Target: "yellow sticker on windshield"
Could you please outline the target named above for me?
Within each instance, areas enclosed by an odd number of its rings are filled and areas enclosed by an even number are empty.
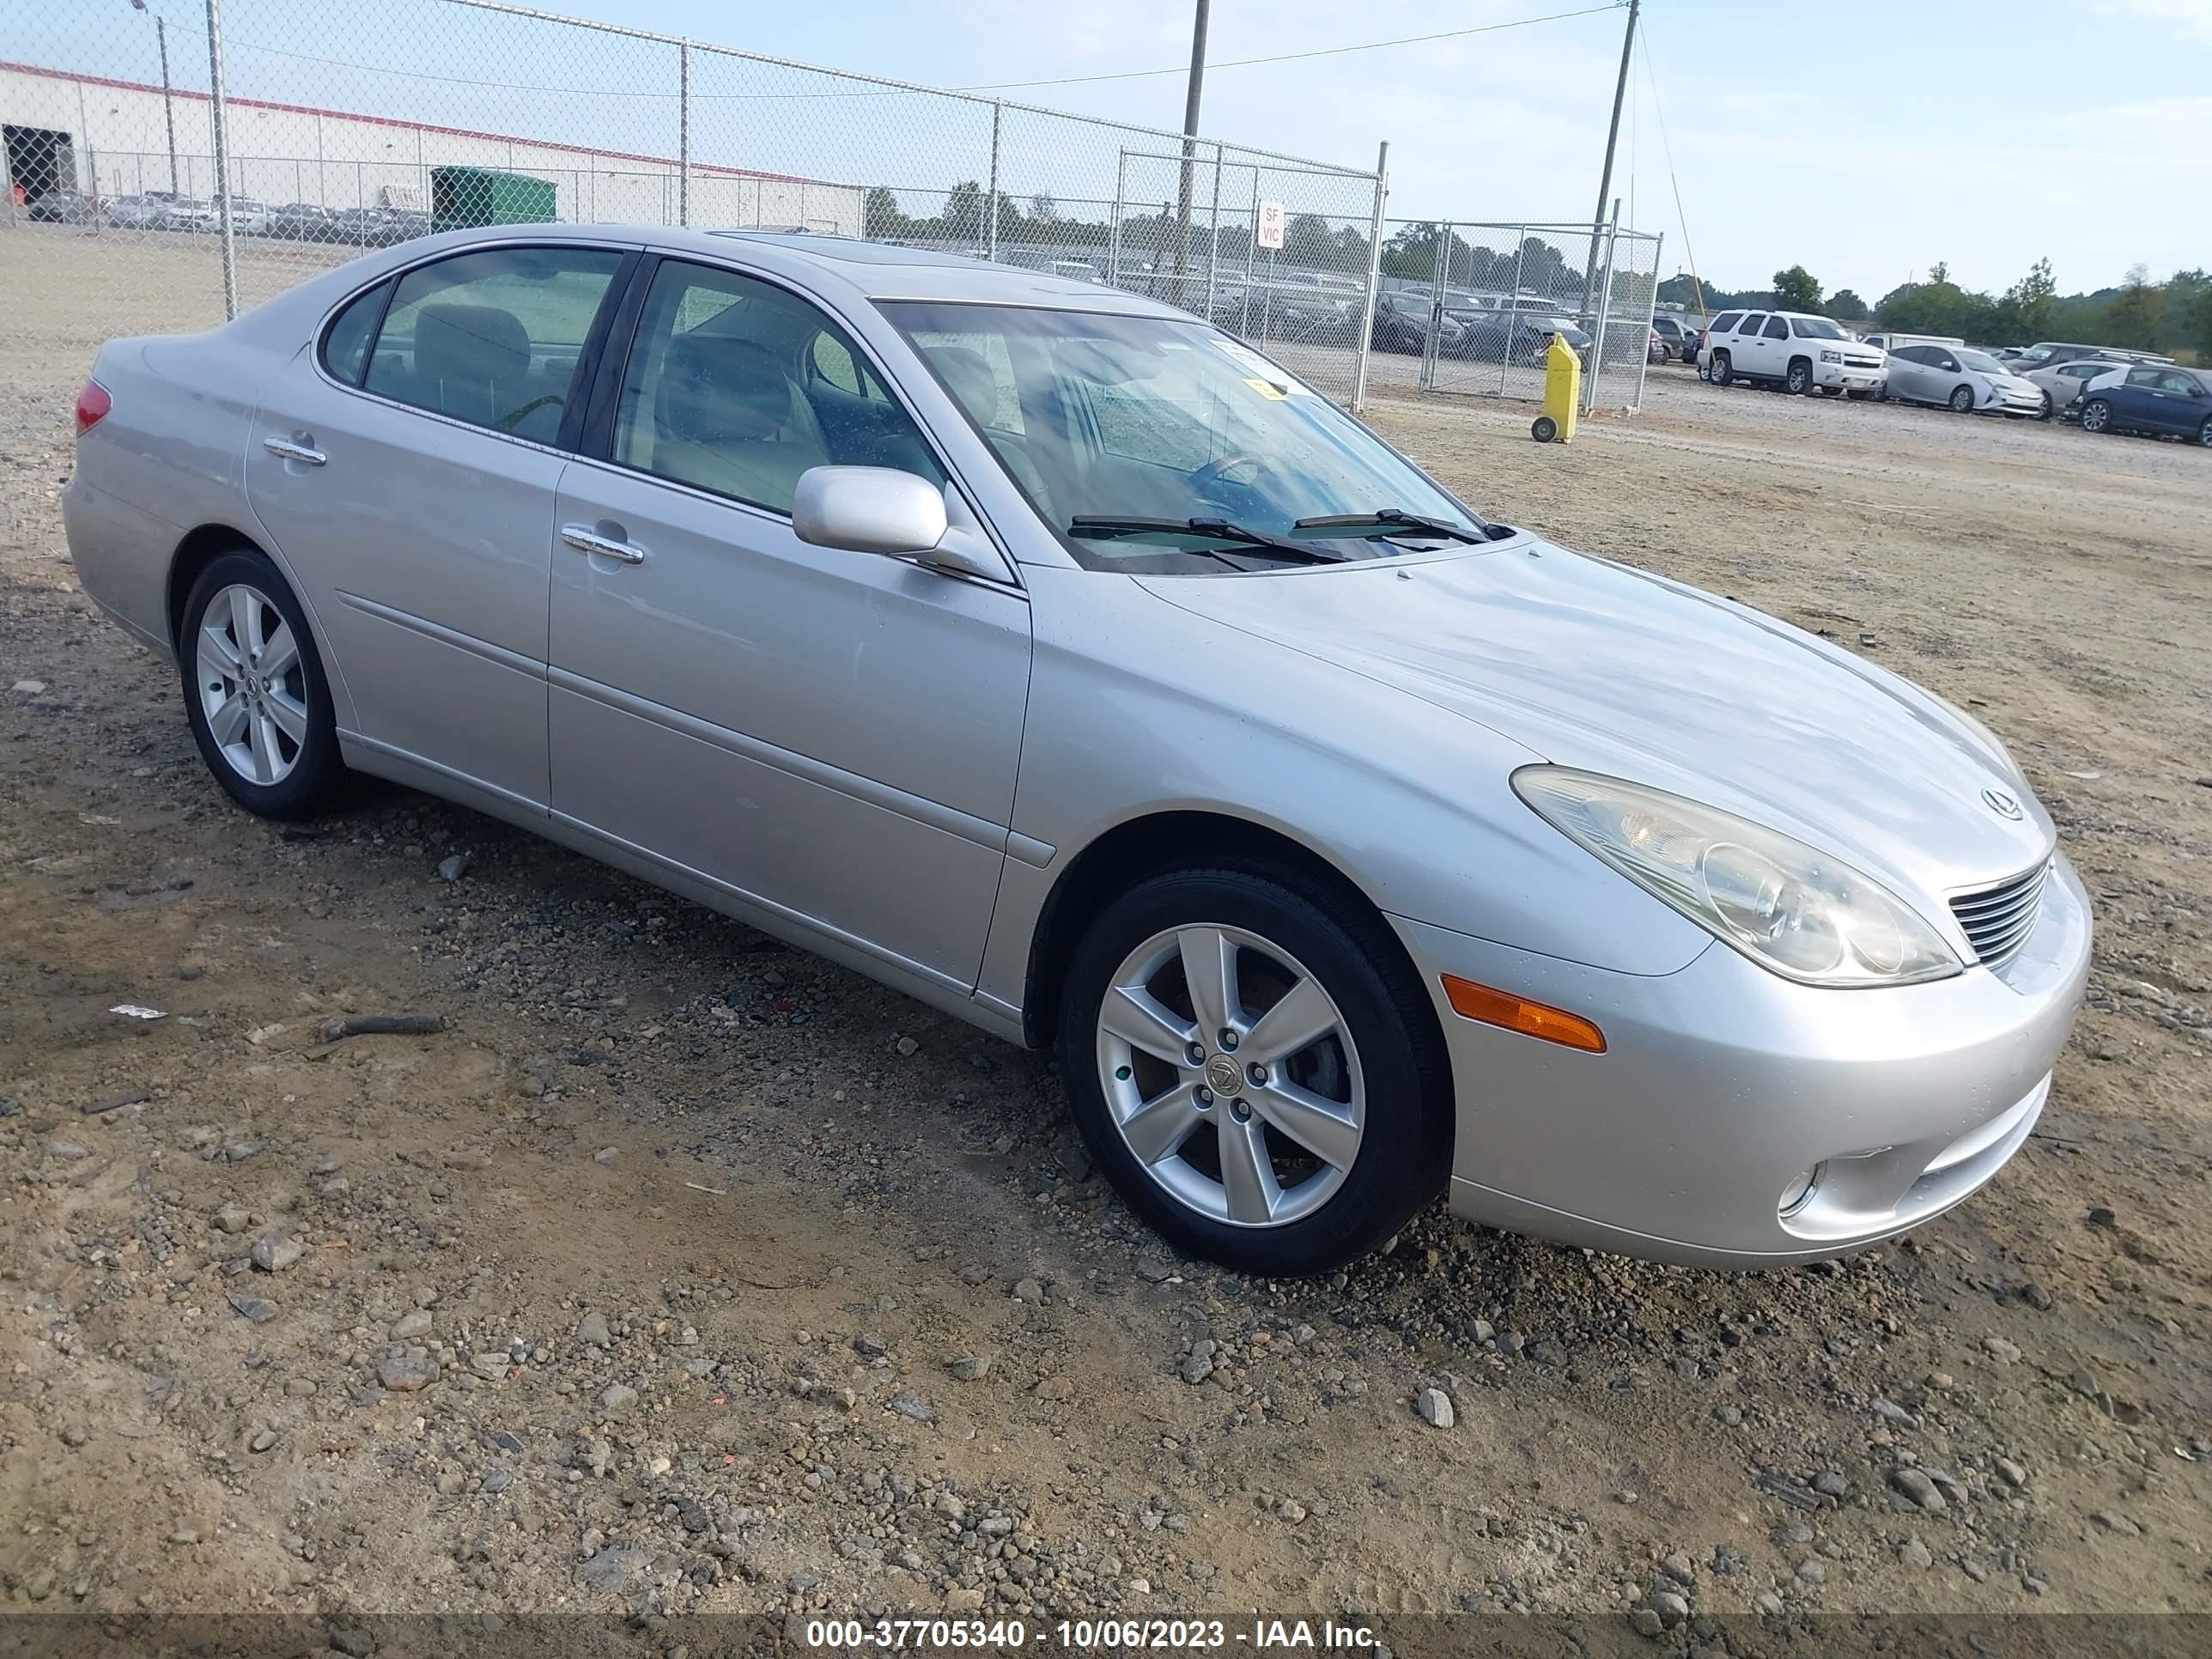
[[[1274,401],[1285,401],[1291,395],[1283,387],[1260,378],[1247,378],[1244,383],[1263,397]]]

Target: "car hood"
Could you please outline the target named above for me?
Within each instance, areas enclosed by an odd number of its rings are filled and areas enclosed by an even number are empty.
[[[1936,700],[1894,675],[1776,619],[1681,584],[1529,538],[1459,554],[1237,577],[1138,580],[1166,602],[1393,686],[1436,708],[1493,729],[1545,760],[1645,783],[1739,814],[1844,857],[1905,896],[1930,898],[2018,874],[2050,853],[2056,836],[2048,816],[1983,739]],[[1448,727],[1438,732],[1434,763],[1453,763]]]

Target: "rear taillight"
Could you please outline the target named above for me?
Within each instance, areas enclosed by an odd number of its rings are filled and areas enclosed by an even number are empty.
[[[107,416],[112,410],[112,399],[108,392],[95,380],[88,379],[76,398],[74,410],[76,431],[80,435],[88,431]]]

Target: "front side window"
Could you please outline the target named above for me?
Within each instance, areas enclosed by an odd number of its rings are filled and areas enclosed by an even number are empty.
[[[2197,383],[2187,374],[2169,369],[2162,374],[2159,389],[2188,397],[2202,395]]]
[[[579,247],[491,248],[454,256],[407,272],[399,278],[366,370],[365,390],[479,426],[548,443],[556,438],[586,337],[624,255],[616,250]]]
[[[668,259],[654,273],[627,362],[616,413],[612,458],[621,465],[781,513],[790,513],[799,479],[810,468],[828,465],[876,465],[909,471],[942,487],[945,476],[909,416],[882,387],[851,338],[811,304],[770,284],[736,272]]]
[[[1388,526],[1369,526],[1352,535],[1299,520],[1395,510],[1482,532],[1480,521],[1359,424],[1252,349],[1199,322],[1002,306],[888,301],[883,307],[1048,526],[1078,561],[1090,568],[1195,574],[1269,558],[1267,550],[1181,529],[1193,520],[1223,520],[1255,533],[1310,542],[1317,556],[1384,556],[1396,550],[1369,537]],[[1079,525],[1084,519],[1163,520],[1173,529]]]
[[[1789,337],[1790,327],[1786,319],[1779,316],[1768,319],[1763,331],[1765,337],[1774,339],[1784,339]]]

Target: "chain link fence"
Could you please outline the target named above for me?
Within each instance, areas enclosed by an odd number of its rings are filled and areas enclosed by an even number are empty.
[[[1340,403],[1358,403],[1383,190],[1381,170],[1343,167],[980,96],[935,90],[478,0],[12,0],[0,82],[8,190],[0,208],[0,346],[89,346],[114,333],[205,327],[362,252],[460,225],[558,221],[799,230],[944,249],[1158,295],[1247,333]]]
[[[1542,398],[1549,343],[1563,332],[1583,360],[1585,409],[1634,409],[1641,404],[1659,275],[1660,237],[1625,228],[1556,224],[1391,221],[1382,247],[1370,380],[1376,385],[1528,399]]]

